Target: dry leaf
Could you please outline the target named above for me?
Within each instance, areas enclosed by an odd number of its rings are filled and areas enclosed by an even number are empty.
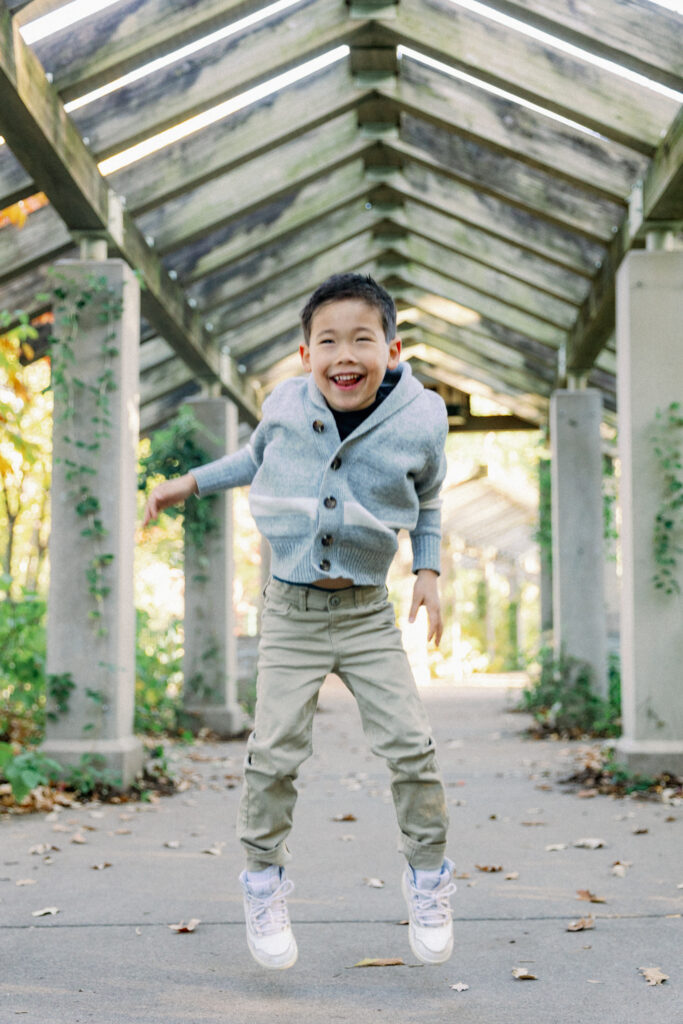
[[[353,965],[354,968],[367,967],[401,966],[405,964],[403,960],[399,958],[365,958]]]
[[[647,827],[639,827],[641,828],[637,828],[633,829],[633,834],[635,835],[639,835],[648,834],[649,830]]]
[[[167,926],[172,930],[179,934],[184,933],[190,933],[194,932],[198,924],[201,923],[200,919],[191,919],[186,925],[182,920],[179,924],[174,924]]]
[[[92,866],[92,870],[104,870],[111,867],[113,865],[109,862],[103,862]]]
[[[536,820],[530,820],[528,821],[521,821],[521,825],[529,827],[538,826],[542,826],[546,824],[544,821]]]
[[[56,907],[47,907],[37,911],[32,912],[32,916],[37,917],[55,915],[59,913],[59,909]]]
[[[593,916],[588,916],[590,917],[580,919],[572,922],[567,927],[566,931],[576,932],[594,928],[595,922]]]
[[[339,837],[342,841],[343,841],[347,842],[355,840],[355,836],[351,834],[345,834]]]
[[[52,851],[59,852],[59,848],[49,843],[41,843],[43,844],[38,844],[31,847],[28,852],[32,855],[43,855]]]
[[[127,835],[132,834],[130,829],[126,828],[120,828],[115,830],[114,829],[113,835]]]
[[[665,982],[670,977],[663,973],[659,967],[640,967],[638,969],[646,980],[649,986],[659,985]]]
[[[612,866],[612,874],[613,874],[619,877],[625,877],[627,870],[632,864],[632,862],[625,861],[627,862],[615,861]]]
[[[479,871],[492,873],[504,871],[503,866],[483,865],[475,864],[475,866]]]
[[[579,798],[586,799],[592,798],[598,795],[598,790],[594,788],[590,788],[588,789],[584,789],[578,792],[577,795]]]
[[[355,815],[351,813],[347,813],[345,814],[338,814],[334,816],[331,820],[335,822],[339,822],[358,821]]]
[[[573,846],[579,848],[596,849],[604,847],[606,845],[604,839],[594,838],[583,838],[578,840],[574,841]]]
[[[451,989],[460,992],[465,991],[469,989],[469,985],[463,982],[459,982],[450,986]]]
[[[545,846],[545,852],[552,852],[559,851],[567,849],[567,844],[563,843],[558,843],[554,844],[550,844]]]
[[[30,878],[28,879],[21,879],[16,881],[15,886],[26,886],[30,885],[37,884],[37,880]]]
[[[513,976],[518,980],[537,980],[537,977],[533,974],[526,968],[518,967],[520,968],[514,968],[512,971]]]
[[[52,831],[55,832],[66,833],[70,833],[72,829],[68,826],[60,823],[56,823],[58,824],[53,825]]]
[[[225,842],[220,842],[215,844],[209,848],[202,850],[202,853],[208,854],[214,856],[218,856],[222,855],[222,851],[224,846],[225,846]]]
[[[385,882],[377,878],[367,878],[367,877],[363,879],[365,885],[369,887],[376,888],[384,888]]]
[[[577,899],[582,900],[588,901],[594,903],[604,903],[607,901],[603,898],[601,898],[592,893],[588,890],[577,890]]]
[[[164,843],[164,847],[171,849],[177,849],[181,846],[180,841],[175,840],[171,840]]]
[[[515,871],[507,873],[504,875],[505,880],[515,880],[519,878],[519,872]]]
[[[84,836],[80,833],[75,833],[71,839],[71,843],[80,845],[88,843]]]

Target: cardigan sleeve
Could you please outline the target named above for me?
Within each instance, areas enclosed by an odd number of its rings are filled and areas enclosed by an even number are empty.
[[[441,562],[441,502],[439,494],[446,473],[447,465],[444,447],[448,429],[447,413],[442,399],[434,394],[435,404],[433,426],[434,444],[423,470],[415,479],[415,487],[419,502],[419,513],[415,528],[410,532],[413,554],[412,572],[416,573],[419,569],[428,568],[440,574]]]
[[[197,483],[197,491],[199,498],[222,490],[247,485],[251,483],[262,461],[267,437],[266,423],[262,419],[251,436],[247,445],[236,452],[190,470]]]

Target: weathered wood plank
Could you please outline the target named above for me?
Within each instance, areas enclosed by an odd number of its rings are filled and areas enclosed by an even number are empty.
[[[417,201],[429,207],[525,248],[570,270],[592,276],[604,255],[604,247],[577,234],[550,224],[492,196],[478,192],[431,170],[413,164],[405,167],[402,172],[391,177],[390,187],[398,194]]]
[[[344,0],[302,0],[302,4],[248,30],[188,57],[180,64],[158,70],[139,82],[132,83],[73,112],[73,117],[82,135],[89,138],[92,150],[100,158],[111,155],[269,79],[349,40],[361,29],[350,23]]]
[[[496,270],[477,260],[454,252],[433,241],[410,236],[393,245],[394,251],[404,256],[407,261],[421,264],[429,269],[438,270],[449,278],[472,287],[564,330],[568,330],[575,322],[577,307],[540,291],[516,278]]]
[[[448,303],[453,303],[474,314],[474,324],[478,315],[494,321],[547,345],[560,348],[566,340],[566,332],[487,294],[479,291],[462,282],[450,279],[446,275],[414,263],[408,263],[395,271],[396,275],[424,294],[417,305],[434,313],[444,319],[449,319]]]
[[[65,255],[74,246],[71,235],[54,209],[48,205],[37,211],[28,218],[23,228],[8,227],[0,231],[0,281],[6,286],[15,276],[25,274],[49,260],[54,260]]]
[[[441,59],[502,89],[506,90],[573,120],[608,138],[648,155],[656,149],[661,131],[667,127],[675,115],[677,106],[675,101],[521,33],[512,31],[492,20],[442,0],[401,0],[397,18],[386,22],[387,30],[394,32],[401,42],[437,59]]]
[[[171,52],[265,6],[263,0],[202,0],[198,3],[179,0],[120,0],[116,4],[94,14],[82,21],[33,44],[33,48],[46,71],[53,75],[54,83],[65,102],[112,81],[156,58]],[[28,11],[24,10],[19,17],[25,19]]]
[[[612,228],[623,218],[624,204],[609,201],[568,182],[560,175],[541,171],[499,150],[481,145],[452,131],[427,122],[410,114],[402,114],[400,140],[388,143],[392,149],[453,175],[464,183],[491,193],[563,226],[604,242],[613,236]]]
[[[143,404],[140,411],[140,428],[141,436],[145,436],[167,423],[174,416],[178,409],[188,398],[199,393],[202,389],[195,378],[191,378],[176,391],[159,399],[154,399]]]
[[[118,206],[116,198],[103,179],[35,57],[22,41],[18,28],[14,26],[4,5],[0,10],[0,89],[3,99],[0,109],[0,130],[15,153],[49,197],[54,209],[70,230],[93,230],[107,238],[114,250],[139,272],[144,285],[142,301],[145,314],[195,371],[221,381],[221,385],[253,423],[258,419],[258,411],[248,391],[232,376],[230,363],[221,365],[220,355],[208,349],[198,316],[187,304],[180,288],[169,279],[158,257],[150,251],[132,218]]]
[[[642,204],[644,225],[647,229],[647,223],[661,221],[683,221],[683,106],[682,106],[660,145],[654,158],[644,177],[642,191]]]
[[[351,271],[376,259],[382,252],[382,245],[375,239],[369,230],[362,234],[335,246],[330,244],[328,250],[290,269],[254,285],[251,289],[223,302],[220,307],[212,311],[211,317],[215,333],[220,337],[231,335],[234,330],[251,324],[258,334],[261,320],[293,299],[302,306],[317,285],[334,273]]]
[[[486,145],[497,148],[543,171],[548,171],[566,181],[617,202],[623,202],[633,183],[646,167],[647,161],[642,155],[615,142],[585,133],[502,97],[491,94],[468,83],[460,81],[405,56],[401,62],[401,75],[394,85],[381,85],[378,91],[388,98],[395,98],[404,110],[429,121],[433,121]]]
[[[410,231],[413,235],[433,240],[441,245],[477,259],[491,267],[518,278],[542,291],[575,304],[580,304],[585,297],[589,287],[587,279],[529,251],[461,221],[450,218],[422,204],[406,200],[403,205],[403,210],[392,215],[392,221]]]
[[[681,14],[644,0],[523,0],[487,0],[487,5],[531,25],[674,89],[683,90],[683,51],[680,42],[683,37],[683,18]]]
[[[136,215],[175,197],[190,191],[199,185],[260,156],[272,164],[274,150],[354,108],[368,93],[356,87],[346,60],[329,67],[305,80],[295,83],[231,116],[165,148],[162,153],[139,161],[111,175],[109,179],[118,192],[126,197],[128,209]],[[159,169],[161,156],[163,173]]]
[[[219,229],[203,236],[197,243],[169,254],[165,260],[166,266],[186,282],[196,281],[237,260],[258,252],[264,247],[291,236],[303,227],[343,207],[348,207],[366,196],[368,189],[362,160],[355,160],[326,177],[292,190],[277,200],[254,211],[243,215]]]
[[[155,247],[162,252],[169,251],[212,230],[236,216],[267,203],[295,188],[300,188],[352,161],[370,148],[371,144],[358,133],[355,113],[349,112],[281,146],[276,159],[264,155],[210,181],[187,194],[165,203],[139,218],[138,222],[144,233],[155,239]]]
[[[355,204],[350,207],[346,206],[312,223],[305,225],[293,235],[272,244],[196,283],[188,288],[188,294],[195,298],[207,314],[226,301],[236,301],[258,287],[265,286],[281,275],[311,261],[342,244],[372,229],[380,221],[372,211],[365,210],[363,204]]]

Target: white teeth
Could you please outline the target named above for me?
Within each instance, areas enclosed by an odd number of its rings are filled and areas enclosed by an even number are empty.
[[[338,382],[345,383],[353,381],[360,379],[360,375],[356,374],[351,374],[347,375],[337,375],[331,379]]]

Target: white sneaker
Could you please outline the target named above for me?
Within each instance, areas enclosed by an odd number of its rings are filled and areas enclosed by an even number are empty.
[[[286,902],[286,898],[294,888],[293,883],[285,878],[284,871],[280,868],[274,880],[274,886],[271,891],[255,893],[249,887],[247,880],[247,872],[243,871],[239,877],[244,893],[244,905],[248,947],[254,959],[262,966],[269,969],[285,969],[293,966],[297,959],[298,953],[296,941],[292,932]]]
[[[453,929],[450,896],[456,892],[456,885],[452,880],[454,865],[450,860],[445,860],[438,883],[434,888],[420,888],[416,885],[413,870],[409,865],[402,878],[402,889],[409,913],[409,942],[414,955],[423,962],[429,964],[439,964],[449,960],[453,949]]]

